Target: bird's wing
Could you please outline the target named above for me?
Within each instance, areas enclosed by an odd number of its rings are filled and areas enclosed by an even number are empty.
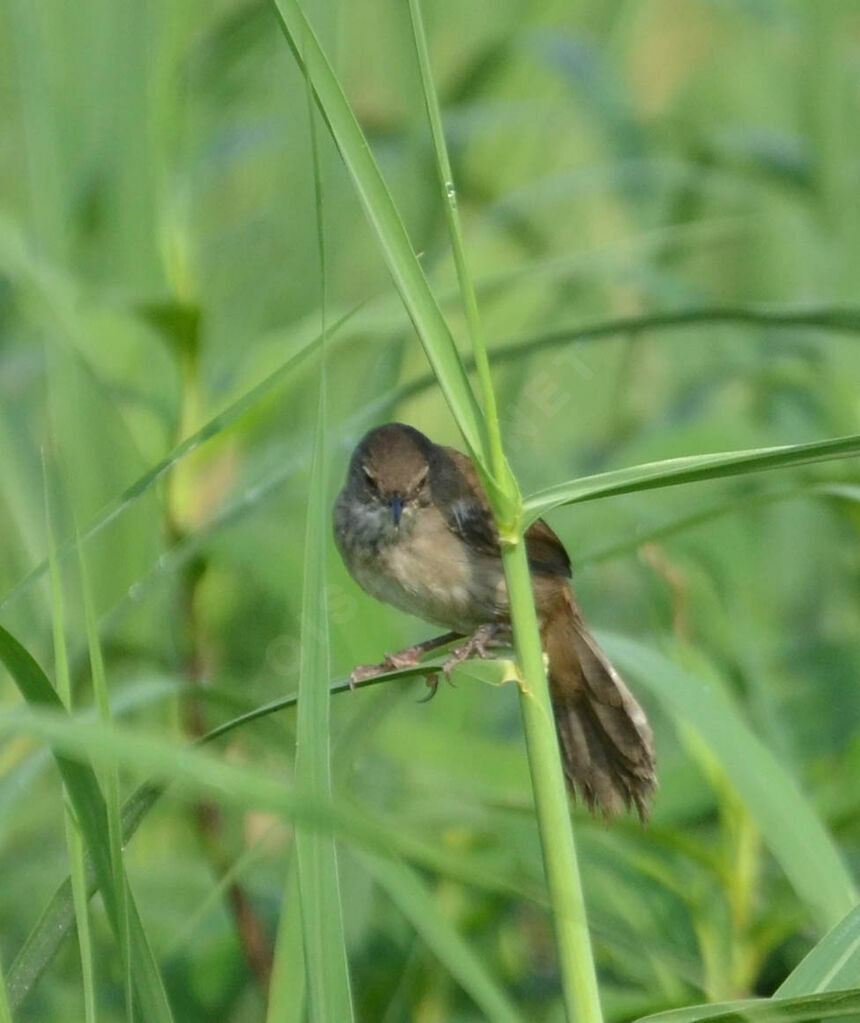
[[[475,551],[494,557],[500,557],[498,533],[483,486],[471,460],[467,456],[453,448],[445,447],[437,449],[440,456],[431,479],[431,485],[437,505],[444,514],[449,529]]]
[[[542,573],[570,578],[572,574],[570,559],[561,541],[548,524],[542,519],[538,519],[530,526],[525,535],[526,548],[530,567],[534,570]]]
[[[452,531],[473,549],[490,556],[500,557],[498,531],[483,486],[471,460],[464,454],[452,448],[440,448],[445,464],[441,471],[434,474],[440,490],[438,505],[444,512],[448,526]],[[542,573],[571,577],[571,563],[562,542],[544,520],[539,519],[529,527],[525,535],[526,550],[531,569]]]

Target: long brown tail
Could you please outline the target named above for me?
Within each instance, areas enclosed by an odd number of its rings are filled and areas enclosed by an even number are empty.
[[[549,664],[549,685],[565,775],[572,794],[580,793],[591,810],[599,808],[608,818],[625,807],[635,806],[642,820],[646,820],[650,799],[657,785],[653,734],[644,712],[585,626],[570,590],[566,589],[556,611],[543,625],[543,641]]]

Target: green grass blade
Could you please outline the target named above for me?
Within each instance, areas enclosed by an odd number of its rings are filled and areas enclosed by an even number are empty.
[[[300,644],[299,693],[296,732],[295,780],[298,791],[309,800],[330,800],[332,789],[331,773],[330,706],[328,682],[330,675],[327,590],[327,550],[329,511],[327,488],[326,394],[325,255],[321,186],[314,113],[308,85],[311,144],[313,156],[322,293],[321,307],[323,317],[317,418],[310,474],[310,490],[307,507]],[[295,836],[305,962],[308,981],[308,1008],[311,1021],[353,1020],[353,1014],[335,842],[332,835],[298,829]],[[279,967],[275,973],[282,980],[286,972]]]
[[[424,97],[433,143],[439,180],[460,292],[472,341],[473,359],[479,381],[489,448],[488,452],[492,476],[486,481],[490,488],[492,503],[501,522],[512,528],[519,516],[521,499],[518,488],[504,455],[495,396],[474,284],[469,268],[459,215],[456,189],[443,129],[441,111],[434,80],[419,0],[409,0],[410,15]]]
[[[488,1019],[502,1023],[522,1023],[522,1017],[503,990],[486,970],[480,959],[457,931],[441,913],[432,897],[413,870],[402,863],[369,855],[361,855],[360,862],[379,886],[384,889],[450,974],[470,996]]]
[[[95,775],[88,762],[74,760],[55,751],[55,757],[79,826],[92,856],[94,868],[114,932],[120,938],[119,894],[114,883],[113,867],[108,840],[107,810]],[[30,707],[47,709],[60,714],[72,731],[81,727],[67,718],[62,703],[39,666],[26,650],[4,629],[0,626],[0,658]],[[145,1020],[155,1023],[168,1023],[172,1017],[164,988],[133,901],[129,894],[132,960],[135,976],[135,988]],[[85,747],[81,753],[86,758]]]
[[[556,507],[600,498],[681,484],[857,456],[860,452],[860,433],[811,443],[688,456],[649,463],[595,475],[567,482],[537,493],[526,499],[525,510],[528,520],[532,521]]]
[[[637,1023],[697,1023],[701,1020],[723,1023],[804,1023],[809,1021],[855,1017],[860,1013],[860,989],[855,989],[791,998],[756,999],[692,1006],[642,1017]]]
[[[117,768],[108,768],[102,777],[107,815],[109,848],[116,889],[119,894],[118,903],[119,948],[125,975],[125,987],[126,1009],[129,1020],[134,1020],[133,979],[131,965],[129,913],[122,849],[123,845],[120,800],[119,778]],[[75,536],[94,697],[101,719],[109,723],[112,717],[104,664],[99,637],[91,583],[79,536]]]
[[[546,332],[536,336],[500,345],[494,351],[494,361],[509,361],[519,356],[566,345],[614,338],[626,335],[634,337],[658,332],[698,327],[716,327],[728,325],[795,330],[800,329],[819,330],[848,335],[860,335],[860,307],[852,306],[791,309],[748,306],[722,307],[706,306],[605,320],[582,326]]]
[[[266,1023],[304,1023],[306,999],[306,976],[299,896],[298,874],[295,859],[291,857],[277,934],[275,958],[266,1017]]]
[[[224,804],[247,809],[248,804],[277,813],[310,829],[342,831],[356,841],[375,849],[380,844],[377,833],[365,809],[326,800],[311,800],[262,771],[229,764],[198,749],[180,748],[164,740],[141,734],[131,729],[80,718],[71,718],[55,705],[34,704],[29,707],[0,713],[0,735],[21,733],[38,735],[50,743],[58,752],[64,775],[72,779],[77,791],[81,774],[78,759],[99,764],[115,764],[175,785],[179,791],[195,796],[216,794]],[[102,823],[106,832],[104,804],[82,798],[81,805],[86,815]],[[6,630],[0,629],[0,659],[9,664]],[[109,862],[106,840],[97,853],[101,863]],[[97,876],[105,873],[104,867],[94,860]]]
[[[274,9],[295,57],[311,84],[317,102],[352,180],[359,199],[380,244],[387,266],[421,341],[439,384],[456,419],[470,452],[488,473],[487,448],[482,416],[454,341],[410,242],[398,210],[383,179],[370,147],[349,105],[338,80],[310,25],[298,0],[272,0]]]
[[[0,1023],[12,1023],[12,1017],[10,1009],[10,1005],[3,973],[2,967],[0,967]]]
[[[687,329],[692,326],[706,328],[734,325],[765,328],[769,330],[819,330],[835,334],[860,335],[860,308],[850,307],[799,309],[770,309],[751,306],[726,308],[712,307],[695,307],[672,312],[623,317],[549,331],[512,340],[502,340],[492,345],[492,362],[495,367],[514,364],[542,352],[575,345],[611,340],[624,336],[634,339],[657,336],[661,333]],[[427,374],[405,384],[384,399],[387,405],[395,406],[425,392],[435,384],[435,376]],[[475,368],[474,357],[464,359],[467,372]],[[701,334],[703,341],[709,336]]]
[[[68,796],[64,794],[64,822],[72,898],[80,951],[85,1020],[92,1023],[97,1019],[95,989],[95,977],[82,837],[68,801]],[[72,700],[65,625],[65,604],[54,538],[47,468],[43,457],[43,476],[51,590],[52,626],[57,692],[64,706],[71,711]]]
[[[791,777],[749,727],[732,704],[715,689],[642,644],[625,637],[603,635],[607,651],[623,672],[649,688],[672,714],[694,729],[711,751],[743,801],[771,851],[801,899],[811,908],[823,926],[830,929],[857,901],[856,889],[839,851],[805,796]]]
[[[860,906],[856,906],[815,946],[775,992],[779,997],[790,997],[830,990],[842,990],[850,988],[860,988]]]
[[[63,942],[72,930],[75,920],[75,911],[71,882],[68,877],[59,887],[46,906],[14,960],[8,974],[8,989],[11,1006],[16,1010],[22,1005]],[[148,812],[154,806],[163,790],[161,786],[144,783],[127,799],[122,815],[124,844],[129,841]],[[99,888],[91,856],[85,856],[86,892],[90,897]]]
[[[388,850],[395,849],[399,855],[439,874],[480,889],[518,899],[523,899],[545,907],[547,903],[545,891],[535,886],[526,886],[496,875],[482,862],[472,864],[465,856],[447,854],[438,846],[410,836],[401,826],[374,819],[372,826],[374,835]],[[58,887],[15,959],[9,974],[9,989],[13,1007],[21,1005],[71,929],[75,920],[70,887],[68,879]],[[165,790],[163,786],[148,782],[140,786],[126,802],[122,815],[124,844],[128,844],[147,815]],[[297,704],[297,693],[269,703],[218,726],[201,739],[199,744],[210,742],[248,724]],[[395,671],[360,683],[361,688],[414,677],[419,669],[410,668]],[[334,682],[329,689],[331,695],[351,692],[348,680]],[[87,878],[88,890],[91,894],[98,888],[92,865],[88,863]],[[293,927],[298,917],[294,916],[289,924],[282,919],[281,927]],[[298,895],[287,900],[286,906],[296,906]],[[276,956],[275,969],[277,974],[278,961]]]
[[[800,499],[813,500],[860,502],[860,487],[843,484],[828,484],[822,483],[733,497],[728,500],[688,515],[669,520],[650,530],[644,530],[632,537],[591,550],[585,549],[577,557],[577,565],[593,564],[636,552],[649,543],[659,542],[726,517],[742,514],[756,508]]]
[[[7,978],[12,1008],[18,1008],[25,1000],[74,925],[74,908],[70,883],[67,878],[59,887],[46,906],[12,964]],[[164,785],[147,782],[139,787],[126,802],[122,812],[123,845],[128,843],[164,791]],[[200,740],[201,744],[213,741],[245,725],[296,704],[298,696],[294,693],[239,716],[215,728]],[[380,684],[402,678],[410,678],[419,673],[416,669],[402,669],[361,683],[361,687]],[[430,849],[418,850],[413,843],[407,851],[435,869],[442,869]],[[87,860],[87,889],[91,895],[99,885],[90,859]],[[329,691],[333,695],[350,691],[349,682],[344,680],[332,684]],[[460,879],[477,883],[481,881],[481,876],[463,877],[461,871]]]

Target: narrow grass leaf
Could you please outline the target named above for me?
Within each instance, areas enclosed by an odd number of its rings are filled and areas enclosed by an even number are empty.
[[[109,847],[115,885],[118,895],[119,950],[124,969],[126,1009],[129,1020],[134,1021],[133,979],[131,965],[128,896],[128,886],[124,883],[123,844],[118,769],[114,766],[108,768],[102,775],[107,815]],[[96,705],[102,720],[109,723],[112,719],[109,696],[92,591],[92,587],[79,536],[76,529],[75,536],[93,690]]]
[[[701,1020],[708,1020],[712,1023],[784,1023],[805,1023],[809,1021],[855,1017],[860,1013],[860,989],[846,990],[789,998],[754,999],[692,1006],[642,1017],[637,1023],[697,1023]]]
[[[534,494],[525,501],[526,516],[530,522],[559,506],[593,500],[599,498],[689,483],[860,455],[860,433],[811,443],[689,456],[648,463],[573,480]]]
[[[58,888],[46,906],[14,960],[8,974],[8,987],[11,1004],[16,1010],[26,999],[74,925],[74,907],[70,882],[67,878]],[[123,844],[130,842],[139,826],[164,792],[165,786],[156,782],[145,782],[128,798],[122,810]],[[296,704],[298,697],[295,693],[269,703],[218,726],[200,740],[201,744],[210,742],[239,728]],[[362,687],[414,676],[418,673],[416,669],[402,669],[361,683]],[[420,850],[413,845],[409,849],[420,860],[439,870],[434,848]],[[87,889],[90,895],[98,889],[98,882],[91,858],[87,856]],[[350,691],[349,683],[345,680],[332,684],[329,691],[333,695]],[[479,884],[482,875],[476,873],[472,881]]]
[[[0,966],[0,1023],[12,1023],[12,1018],[7,990],[2,968]]]
[[[511,340],[502,340],[492,345],[492,362],[495,367],[518,363],[538,353],[585,343],[611,340],[618,337],[640,338],[660,332],[670,332],[695,326],[707,328],[733,324],[744,326],[790,330],[801,329],[820,330],[835,334],[860,335],[860,308],[774,309],[751,307],[716,308],[712,307],[695,307],[678,311],[604,320],[585,325],[568,327]],[[435,376],[426,374],[404,384],[383,398],[384,405],[394,407],[427,391],[435,385]],[[475,369],[475,358],[469,356],[464,360],[467,371]],[[709,335],[701,334],[703,341]]]
[[[408,0],[418,63],[442,195],[459,287],[471,338],[474,364],[477,371],[488,439],[491,476],[485,480],[489,496],[497,518],[507,531],[511,531],[519,516],[521,501],[519,489],[504,455],[495,396],[474,283],[469,268],[458,209],[457,194],[443,129],[441,111],[432,71],[431,62],[419,0]]]
[[[64,822],[72,898],[81,962],[85,1021],[95,1023],[96,1017],[95,976],[84,860],[83,841],[67,796],[64,792]],[[71,711],[71,686],[65,628],[65,606],[61,579],[55,546],[47,468],[44,458],[42,463],[51,590],[52,628],[57,692],[65,708]]]
[[[825,928],[833,927],[857,901],[857,891],[836,845],[794,780],[753,732],[724,695],[658,653],[627,637],[603,635],[607,651],[622,670],[648,687],[671,713],[695,730],[719,762],[763,835],[764,839],[800,898],[808,905]]]
[[[284,899],[281,909],[276,945],[276,951],[266,1019],[266,1023],[304,1023],[306,999],[306,974],[303,943],[301,911],[299,901],[298,875],[295,858],[291,856]]]
[[[322,321],[317,419],[311,465],[305,536],[302,613],[300,631],[299,697],[297,714],[295,774],[297,790],[309,800],[331,800],[331,767],[328,612],[326,583],[329,510],[327,496],[326,387],[326,286],[325,250],[320,167],[316,135],[315,113],[308,88],[320,265]],[[295,836],[305,962],[308,981],[308,1008],[311,1021],[353,1020],[353,1014],[335,842],[331,834],[298,829]],[[275,975],[282,980],[286,972],[279,966]]]
[[[515,342],[500,345],[494,352],[494,360],[507,361],[546,349],[627,335],[634,336],[695,327],[715,327],[729,325],[793,330],[808,329],[851,335],[860,335],[860,307],[776,308],[749,306],[723,307],[704,306],[600,321],[582,326],[551,331]]]
[[[577,565],[593,564],[636,552],[646,544],[660,542],[688,531],[697,529],[721,518],[741,514],[754,508],[801,499],[860,502],[860,487],[841,484],[830,484],[822,483],[733,497],[728,500],[693,513],[670,520],[650,530],[639,532],[620,541],[592,550],[584,550],[577,557]]]
[[[815,946],[774,993],[781,997],[790,997],[827,991],[860,988],[860,906],[856,906]]]
[[[91,853],[95,872],[115,934],[120,938],[119,894],[114,883],[113,867],[108,840],[107,812],[98,782],[89,762],[87,747],[85,741],[81,745],[81,760],[75,760],[55,750],[55,757],[79,826]],[[81,730],[81,723],[68,717],[59,698],[42,670],[22,645],[0,626],[0,657],[30,707],[46,709],[53,712],[72,734]],[[145,1019],[154,1023],[167,1023],[172,1017],[163,984],[133,900],[129,892],[129,913],[132,957],[136,993]]]
[[[546,907],[548,903],[545,890],[541,887],[510,879],[488,867],[485,861],[447,852],[437,844],[409,834],[400,824],[386,821],[375,816],[371,825],[377,844],[439,874],[479,889]],[[38,978],[72,929],[74,914],[70,884],[67,878],[54,893],[12,965],[9,976],[9,988],[13,1006],[22,1004]],[[131,841],[138,828],[165,790],[165,786],[147,781],[137,789],[124,805],[122,815],[124,845]],[[207,733],[198,744],[209,742],[250,723],[294,705],[298,695],[292,694],[233,719]],[[397,670],[359,684],[362,688],[416,675],[416,668]],[[95,874],[88,858],[87,863],[87,885],[90,895],[97,889]],[[351,691],[348,681],[332,683],[329,691],[332,696]],[[301,917],[296,909],[287,923],[282,917],[280,928],[296,926]],[[285,906],[298,907],[297,893],[285,902]],[[278,994],[278,982],[273,978],[273,996]],[[276,952],[275,976],[279,968]],[[291,976],[292,965],[284,969]],[[441,669],[441,660],[435,667]]]
[[[414,871],[401,862],[364,854],[359,859],[365,869],[386,892],[451,975],[470,996],[488,1019],[503,1023],[522,1023],[522,1017],[504,991],[487,971],[481,960],[448,920],[440,912],[434,900]]]

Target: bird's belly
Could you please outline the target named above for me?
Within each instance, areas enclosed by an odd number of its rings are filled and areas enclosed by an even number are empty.
[[[421,540],[405,539],[380,550],[373,561],[353,564],[353,574],[361,586],[376,598],[433,623],[464,634],[503,615],[507,605],[505,586],[500,560],[482,557],[474,558],[466,554],[464,546],[453,537],[437,536]]]

